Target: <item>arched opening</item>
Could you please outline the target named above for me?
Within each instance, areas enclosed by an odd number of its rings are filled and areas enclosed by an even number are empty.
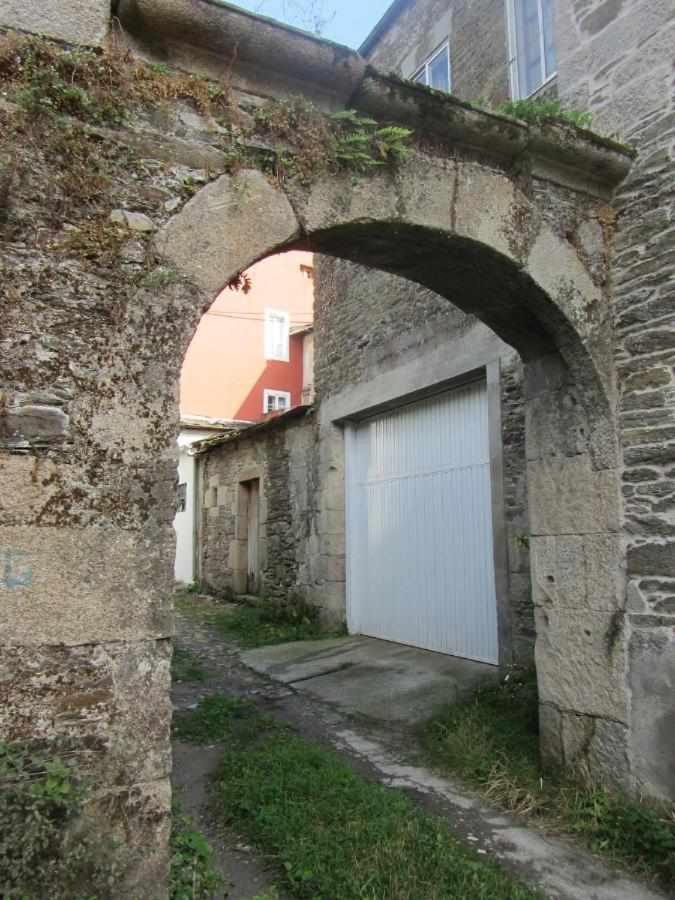
[[[198,582],[201,563],[199,537],[203,527],[198,521],[205,507],[213,509],[220,505],[217,491],[202,483],[195,446],[202,441],[230,435],[309,401],[311,394],[311,356],[313,308],[313,270],[311,253],[292,252],[270,257],[253,266],[242,281],[221,291],[197,326],[183,362],[180,383],[179,485],[178,508],[174,522],[177,541],[174,574],[178,584],[189,585]],[[256,485],[258,477],[238,481],[237,498],[229,503],[238,510],[241,504],[242,522],[231,523],[234,532],[241,532],[236,562],[221,545],[218,553],[223,576],[236,566],[236,588],[243,591],[258,584],[263,557],[256,546],[254,521],[259,504]],[[246,509],[249,513],[251,538],[245,529]]]
[[[625,750],[618,751],[625,764],[607,763],[606,746],[624,747],[627,718],[621,627],[617,623],[623,590],[619,528],[619,495],[615,449],[611,362],[602,350],[607,324],[603,305],[606,277],[601,264],[605,237],[591,200],[576,211],[574,222],[557,226],[555,202],[539,205],[501,174],[474,164],[422,160],[407,164],[399,176],[377,175],[367,181],[371,197],[366,203],[357,179],[283,189],[252,170],[223,177],[202,190],[160,233],[156,246],[167,262],[211,295],[256,261],[286,250],[308,250],[393,274],[423,286],[480,320],[520,354],[524,364],[531,566],[537,631],[536,656],[540,691],[542,748],[547,758],[570,765],[583,764],[600,777],[621,781],[627,770]],[[341,490],[336,433],[348,420],[396,401],[385,393],[357,408],[319,402],[319,481],[324,470],[328,491]],[[582,227],[592,232],[591,248],[583,244]]]

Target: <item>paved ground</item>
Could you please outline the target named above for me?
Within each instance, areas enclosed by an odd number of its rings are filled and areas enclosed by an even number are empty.
[[[356,636],[330,640],[299,642],[255,649],[242,654],[241,658],[245,665],[276,680],[335,705],[348,713],[357,713],[379,720],[413,725],[430,717],[436,709],[474,690],[479,684],[498,679],[497,667],[367,637]]]
[[[520,820],[487,807],[482,801],[462,787],[429,771],[414,752],[415,742],[406,726],[396,717],[385,723],[359,714],[351,715],[342,704],[324,702],[302,687],[313,679],[286,684],[254,671],[242,661],[237,650],[197,618],[178,615],[177,644],[195,653],[210,673],[206,681],[198,684],[177,684],[174,689],[175,708],[191,708],[201,697],[215,692],[250,698],[265,712],[286,723],[303,736],[336,749],[350,765],[365,776],[389,785],[405,789],[419,805],[446,819],[454,832],[481,853],[494,857],[525,882],[544,891],[548,897],[563,900],[663,900],[663,895],[611,869],[592,855],[565,839],[525,827]],[[209,786],[218,763],[218,748],[177,744],[174,751],[174,783],[184,808],[195,817],[216,851],[219,865],[231,885],[227,900],[251,900],[276,881],[273,867],[233,832],[216,828],[209,812]],[[208,609],[212,602],[196,596],[194,602]],[[301,653],[300,648],[277,651],[279,655]],[[326,644],[327,652],[335,652],[334,641]]]

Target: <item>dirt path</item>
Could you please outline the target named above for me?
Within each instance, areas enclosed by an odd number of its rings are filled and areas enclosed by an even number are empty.
[[[426,769],[416,753],[414,737],[402,726],[380,724],[360,716],[351,716],[301,692],[253,671],[241,662],[237,648],[216,633],[201,616],[178,614],[176,645],[195,654],[209,674],[201,683],[177,683],[173,689],[175,709],[193,708],[201,697],[216,693],[252,700],[260,710],[291,726],[299,735],[337,750],[348,763],[366,777],[404,789],[424,808],[446,819],[453,831],[476,850],[497,859],[518,878],[557,900],[656,900],[665,896],[610,868],[596,857],[562,838],[528,828],[517,819],[485,806],[477,796]],[[275,882],[275,870],[237,835],[217,829],[208,811],[208,789],[219,762],[219,748],[176,743],[174,747],[174,783],[185,811],[192,815],[211,842],[225,878],[231,885],[229,900],[249,900],[265,893]],[[206,613],[214,607],[213,602],[198,595],[193,601]]]
[[[284,895],[275,885],[277,873],[265,858],[250,846],[242,836],[216,822],[210,811],[210,793],[223,754],[220,745],[205,746],[173,741],[173,789],[182,809],[206,837],[213,850],[215,865],[223,879],[224,889],[213,900],[251,900],[259,897],[283,899]],[[178,615],[176,646],[190,650],[197,657],[208,674],[204,681],[195,683],[175,683],[172,690],[174,710],[186,710],[194,707],[202,697],[217,693],[247,697],[257,688],[259,679],[252,672],[249,683],[246,670],[238,664],[235,650],[222,643],[206,624]]]

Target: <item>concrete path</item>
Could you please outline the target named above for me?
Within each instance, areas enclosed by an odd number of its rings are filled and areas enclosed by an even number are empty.
[[[242,662],[254,670],[352,713],[358,713],[378,720],[414,724],[429,718],[437,708],[473,691],[479,684],[498,680],[498,669],[493,666],[367,637],[356,636],[329,640],[298,642],[255,649],[241,654]]]
[[[429,770],[417,755],[415,738],[400,716],[387,719],[351,715],[344,700],[328,703],[302,688],[315,677],[317,685],[321,680],[309,659],[344,648],[347,656],[349,640],[286,645],[240,654],[235,646],[213,631],[205,620],[178,615],[177,644],[195,653],[210,672],[207,680],[201,684],[177,685],[173,692],[177,708],[190,707],[211,692],[250,698],[261,710],[283,722],[304,737],[335,749],[349,765],[366,777],[406,791],[424,809],[445,819],[454,833],[481,854],[498,861],[522,881],[542,891],[550,900],[664,900],[666,895],[610,866],[568,839],[527,826],[524,821],[490,807],[464,787]],[[234,835],[216,848],[232,886],[232,898],[251,898],[250,884],[275,882],[262,856],[246,847],[247,867],[253,876],[252,883],[240,867]],[[191,754],[186,744],[177,748],[175,784],[190,782]],[[278,666],[275,674],[297,679],[289,683],[254,670],[243,661],[253,654],[257,665]],[[390,706],[409,709],[408,701],[398,702],[395,684],[390,687]],[[204,767],[203,748],[193,747],[196,768]],[[209,814],[205,807],[200,817],[210,837]],[[303,671],[290,661],[306,655]],[[311,676],[305,681],[297,681],[300,670]],[[199,599],[208,611],[210,601]]]

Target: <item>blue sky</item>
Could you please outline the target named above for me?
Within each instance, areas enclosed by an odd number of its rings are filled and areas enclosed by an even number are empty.
[[[233,4],[313,32],[318,21],[322,36],[329,39],[356,49],[368,35],[393,0],[228,0]]]

